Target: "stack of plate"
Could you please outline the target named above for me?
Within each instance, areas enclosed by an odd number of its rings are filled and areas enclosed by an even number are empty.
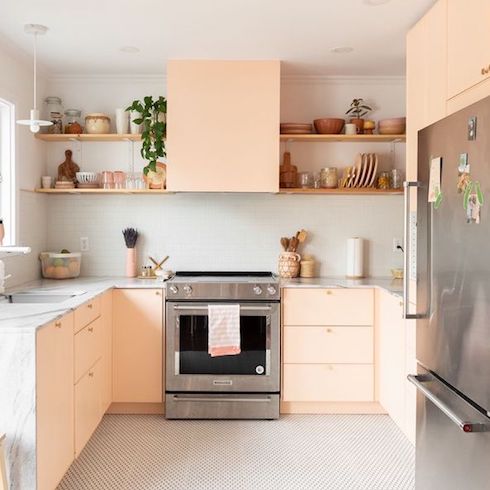
[[[56,181],[55,186],[56,189],[71,189],[75,188],[75,184],[73,182],[69,181]]]
[[[308,134],[312,133],[312,124],[302,123],[280,123],[280,134]]]
[[[378,158],[377,154],[371,153],[363,153],[357,155],[354,166],[345,168],[344,171],[343,176],[340,180],[339,187],[344,188],[365,188],[374,187],[376,180],[378,165]]]

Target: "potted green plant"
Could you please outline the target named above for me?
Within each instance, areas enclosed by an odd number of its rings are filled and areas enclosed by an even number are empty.
[[[149,188],[165,188],[166,166],[163,162],[158,162],[158,158],[166,156],[165,140],[166,136],[166,123],[167,101],[165,97],[161,96],[154,100],[152,96],[145,96],[142,101],[136,100],[125,110],[138,113],[140,116],[132,120],[133,123],[142,126],[141,138],[142,142],[141,155],[148,163],[143,170]]]
[[[372,111],[371,107],[365,104],[362,98],[358,98],[351,101],[350,108],[346,111],[346,115],[351,116],[350,123],[356,124],[357,134],[362,134],[364,126],[364,118],[368,113]]]

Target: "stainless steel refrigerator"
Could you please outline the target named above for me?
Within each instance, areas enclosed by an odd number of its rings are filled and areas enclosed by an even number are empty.
[[[471,490],[490,489],[490,351],[490,96],[420,131],[418,135],[418,181],[405,184],[417,195],[416,246],[416,273],[417,279],[416,316],[418,373],[408,377],[417,387],[416,484],[416,490]]]

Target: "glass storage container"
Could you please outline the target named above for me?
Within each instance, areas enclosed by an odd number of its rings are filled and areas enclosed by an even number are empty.
[[[64,113],[66,117],[65,128],[65,134],[80,134],[84,131],[80,122],[81,120],[81,110],[75,109],[67,109]]]

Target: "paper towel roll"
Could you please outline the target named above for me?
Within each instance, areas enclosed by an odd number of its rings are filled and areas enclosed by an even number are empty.
[[[354,237],[347,240],[347,270],[346,275],[350,278],[362,278],[364,275],[364,240],[358,237]]]

